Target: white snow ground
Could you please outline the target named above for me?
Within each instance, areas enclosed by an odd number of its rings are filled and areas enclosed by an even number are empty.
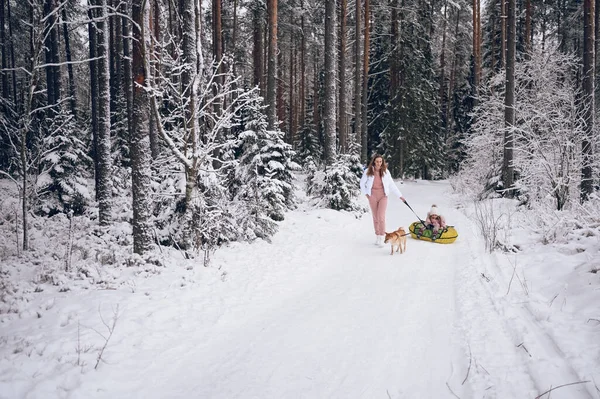
[[[600,369],[600,342],[598,277],[588,266],[599,251],[597,236],[560,246],[541,246],[523,231],[515,231],[512,239],[523,251],[512,255],[485,252],[483,240],[465,208],[457,209],[457,197],[449,194],[449,183],[417,181],[399,185],[405,197],[418,214],[423,216],[434,202],[461,236],[452,246],[408,239],[407,253],[390,256],[389,247],[375,248],[370,213],[358,219],[352,214],[312,208],[305,204],[288,215],[271,242],[235,243],[215,253],[209,269],[183,260],[173,251],[167,268],[142,273],[124,268],[116,271],[113,284],[102,290],[74,283],[66,293],[48,284],[26,285],[14,311],[0,314],[0,398],[457,398],[534,398],[552,388],[557,388],[542,398],[600,398],[596,384]],[[388,232],[417,218],[399,199],[390,198],[387,216]],[[22,279],[26,272],[15,268],[6,257],[1,271]],[[98,367],[94,367],[105,344]],[[114,329],[107,341],[114,318]]]

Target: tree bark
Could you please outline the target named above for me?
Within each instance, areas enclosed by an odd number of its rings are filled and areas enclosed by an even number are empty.
[[[294,110],[294,103],[295,99],[294,94],[294,50],[295,44],[294,35],[291,30],[293,29],[294,23],[293,17],[293,13],[290,13],[290,33],[289,56],[289,66],[288,87],[289,85],[288,94],[289,109],[288,118],[288,127],[287,142],[293,145],[295,132],[293,129],[295,113]]]
[[[506,71],[505,108],[505,123],[504,146],[503,169],[503,183],[506,196],[512,197],[514,193],[512,191],[514,183],[513,178],[514,173],[513,160],[514,132],[513,132],[515,121],[515,90],[516,36],[516,0],[507,0],[507,48]]]
[[[586,137],[582,143],[582,153],[583,157],[581,191],[581,200],[586,202],[593,191],[593,172],[592,168],[593,154],[592,142],[594,131],[594,125],[595,103],[594,99],[595,73],[594,61],[595,47],[595,30],[594,26],[595,18],[595,0],[584,0],[584,21],[583,66],[583,99],[582,103],[583,107],[583,116],[585,125]]]
[[[500,12],[501,34],[501,55],[500,60],[501,64],[501,68],[505,69],[506,65],[507,49],[507,1],[509,0],[500,0]]]
[[[56,94],[56,81],[58,77],[56,74],[55,68],[52,64],[54,63],[54,42],[56,42],[56,33],[55,28],[56,26],[54,10],[54,0],[44,0],[44,15],[46,19],[44,30],[44,47],[46,66],[45,65],[47,92],[47,105],[54,105],[58,102],[58,97]]]
[[[525,48],[526,54],[530,53],[532,49],[531,45],[532,35],[532,0],[526,0],[526,4],[525,27]]]
[[[120,9],[123,16],[121,22],[122,38],[123,60],[122,64],[123,72],[123,83],[126,103],[127,123],[128,136],[131,137],[133,129],[132,122],[133,117],[132,113],[133,105],[133,83],[131,59],[131,42],[130,38],[131,34],[130,22],[126,16],[129,15],[129,9],[127,2],[122,2]],[[157,148],[153,148],[153,157],[157,156],[158,152]],[[156,136],[154,142],[158,142]]]
[[[306,58],[306,42],[305,27],[304,4],[304,0],[302,0],[301,5],[302,10],[301,17],[301,45],[300,58],[301,56],[300,65],[300,115],[299,119],[302,126],[305,122],[306,112]]]
[[[98,136],[98,61],[96,60],[97,52],[97,27],[94,21],[98,11],[93,8],[96,4],[96,0],[88,0],[88,18],[90,22],[88,24],[89,51],[90,89],[91,115],[92,145],[92,151],[94,166],[95,187],[99,187],[99,177]],[[98,201],[98,190],[96,190],[95,197]]]
[[[74,75],[72,61],[72,56],[70,44],[69,30],[68,29],[66,9],[66,4],[63,4],[61,12],[63,21],[62,25],[63,27],[63,35],[65,46],[65,55],[67,63],[67,69],[69,84],[69,90],[70,102],[71,113],[77,118],[77,108],[76,95]]]
[[[5,31],[5,0],[0,0],[0,34],[1,56],[1,66],[2,70],[0,73],[1,77],[2,95],[3,98],[8,99],[10,95],[9,90],[8,78],[6,70],[7,70],[7,43]]]
[[[362,108],[362,104],[361,100],[362,94],[362,76],[361,53],[361,31],[362,27],[361,12],[361,0],[356,0],[355,21],[355,39],[354,48],[355,52],[354,89],[354,132],[356,141],[360,148],[361,161],[364,163],[367,159],[367,152],[366,143],[362,143],[362,124],[361,120]]]
[[[365,162],[367,158],[368,142],[368,91],[369,69],[370,34],[370,11],[369,6],[370,0],[364,0],[364,37],[363,60],[362,92],[362,97],[361,134],[362,152],[364,155]]]
[[[325,52],[324,56],[325,62],[325,81],[324,124],[324,137],[325,141],[324,156],[326,165],[332,165],[335,160],[336,150],[336,67],[336,39],[335,35],[336,27],[336,0],[326,0],[325,5]]]
[[[152,238],[151,232],[150,211],[151,207],[150,192],[151,179],[150,174],[151,154],[149,132],[149,99],[145,87],[147,83],[146,79],[145,64],[146,60],[145,47],[146,37],[144,27],[146,23],[147,2],[143,0],[133,0],[132,8],[133,30],[133,44],[132,73],[134,81],[133,96],[132,130],[130,136],[131,163],[132,171],[133,243],[134,253],[143,254],[150,249]]]
[[[268,60],[267,83],[267,90],[268,126],[269,130],[274,130],[278,128],[277,113],[277,81],[276,83],[277,73],[277,5],[278,0],[267,0],[269,41],[268,39]]]
[[[217,76],[215,80],[216,85],[213,86],[213,93],[216,97],[219,89],[217,86],[223,86],[223,80],[222,76],[218,76],[224,72],[223,63],[223,47],[222,24],[222,7],[221,0],[212,0],[213,10],[213,56],[218,66],[216,70]],[[216,115],[219,115],[223,104],[221,99],[214,102],[214,111]]]
[[[347,0],[340,0],[340,29],[339,52],[340,55],[338,67],[339,73],[339,94],[338,103],[339,107],[338,114],[339,144],[341,153],[346,153],[348,150],[348,134],[347,113],[346,82],[346,54],[347,38],[346,34],[347,26]]]
[[[263,85],[264,68],[263,63],[263,23],[260,0],[254,2],[253,12],[253,81],[254,85],[259,87],[262,91]]]
[[[14,104],[17,104],[17,94],[16,71],[15,65],[14,44],[14,38],[13,34],[12,25],[11,10],[10,1],[6,1],[7,9],[8,26],[9,30],[10,44],[10,55],[11,59],[12,79],[12,88],[13,100]]]
[[[196,92],[197,94],[198,65],[196,19],[196,8],[193,0],[180,0],[180,8],[182,11],[182,42],[183,57],[187,65],[182,72],[181,77],[182,87],[188,98],[188,105],[185,115],[185,128],[187,132],[189,150],[191,154],[192,161],[190,166],[186,166],[186,219],[191,223],[194,201],[197,201],[197,185],[196,180],[198,172],[198,163],[197,154],[199,142],[198,125],[196,118],[196,111],[197,103]]]
[[[98,179],[97,192],[99,207],[99,221],[100,225],[106,225],[110,224],[112,217],[112,183],[111,130],[110,107],[111,98],[110,95],[110,75],[109,44],[109,25],[107,21],[108,11],[107,0],[101,0],[97,25],[97,56],[99,59],[97,72],[98,78],[98,144],[97,148],[98,168]]]

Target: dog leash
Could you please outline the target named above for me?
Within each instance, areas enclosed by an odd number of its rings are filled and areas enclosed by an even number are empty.
[[[403,201],[415,215],[423,225],[424,226],[425,226],[425,222],[419,217],[413,209],[407,202],[406,200],[404,201]]]

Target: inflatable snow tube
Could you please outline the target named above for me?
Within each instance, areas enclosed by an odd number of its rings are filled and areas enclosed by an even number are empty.
[[[452,243],[457,239],[458,235],[456,229],[452,226],[447,226],[435,240],[431,239],[432,231],[428,229],[424,229],[422,236],[417,236],[418,228],[422,227],[422,223],[417,221],[411,224],[409,228],[410,233],[412,238],[427,241],[443,244],[448,244]]]

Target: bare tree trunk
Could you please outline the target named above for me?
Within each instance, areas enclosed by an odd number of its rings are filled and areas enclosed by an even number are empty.
[[[188,105],[185,116],[185,128],[187,132],[188,142],[191,154],[195,154],[198,143],[198,137],[196,115],[197,100],[196,95],[196,88],[198,57],[197,53],[196,9],[194,4],[194,0],[180,0],[180,8],[182,12],[182,38],[183,42],[182,46],[184,59],[187,65],[181,75],[182,90],[188,95]],[[198,160],[194,158],[191,166],[186,166],[186,212],[188,221],[191,221],[193,208],[193,203],[197,198],[197,188],[196,179],[198,171]]]
[[[7,8],[8,28],[9,26],[10,46],[11,65],[12,73],[12,88],[13,100],[14,104],[17,104],[17,94],[16,71],[15,65],[14,44],[14,39],[12,27],[11,9],[10,5],[10,1],[6,1]]]
[[[354,45],[355,49],[354,94],[354,132],[356,141],[360,146],[360,154],[362,162],[366,162],[367,158],[367,149],[366,142],[362,142],[362,124],[361,120],[362,108],[362,104],[361,100],[362,94],[362,77],[361,54],[361,31],[362,27],[361,12],[361,0],[356,0],[355,21],[355,41]]]
[[[314,55],[314,76],[313,81],[314,79],[313,94],[314,99],[313,114],[313,123],[318,134],[321,131],[320,126],[321,118],[320,112],[321,114],[320,104],[321,100],[319,94],[319,84],[320,86],[319,78],[318,51]]]
[[[445,95],[447,94],[446,79],[446,48],[447,26],[447,16],[448,2],[446,0],[444,6],[444,11],[442,25],[442,42],[440,54],[440,75],[439,98],[441,110],[442,127],[444,135],[447,133],[448,122],[448,108],[449,98]]]
[[[131,34],[130,21],[124,16],[129,15],[129,9],[127,2],[122,2],[120,10],[123,15],[121,24],[122,36],[123,61],[122,65],[123,69],[123,77],[126,106],[128,133],[129,137],[131,137],[133,129],[132,121],[133,97],[133,81],[131,59],[131,42],[130,38]],[[153,157],[158,156],[158,149],[153,147]],[[156,132],[154,138],[154,142],[157,143]],[[151,144],[153,141],[153,137],[151,134]]]
[[[340,55],[338,68],[339,72],[339,96],[338,100],[339,104],[338,119],[339,139],[340,151],[345,154],[348,150],[348,135],[347,112],[346,73],[346,54],[347,38],[346,34],[347,26],[347,0],[340,0],[340,28],[339,53]]]
[[[219,75],[223,73],[223,47],[222,24],[222,7],[221,0],[212,0],[213,12],[213,56],[218,66],[216,71],[217,75],[215,81],[219,87],[223,85],[223,78]],[[221,100],[214,102],[214,111],[216,115],[219,115],[223,104]],[[219,88],[215,85],[213,88],[213,94],[217,96]]]
[[[151,180],[150,173],[151,155],[149,131],[149,98],[144,86],[146,86],[145,53],[146,48],[145,44],[146,40],[145,28],[147,21],[148,3],[143,0],[133,0],[132,8],[133,30],[133,43],[132,76],[136,84],[133,89],[133,97],[132,130],[130,134],[131,163],[132,171],[133,221],[132,219],[134,253],[143,254],[150,249],[152,241],[150,215],[151,204],[150,195],[150,188]]]
[[[513,130],[515,122],[515,85],[516,41],[516,0],[508,0],[507,31],[507,48],[506,71],[505,110],[505,127],[504,146],[503,169],[503,181],[506,196],[511,197],[514,195],[512,189],[514,184],[513,177],[514,173],[513,160],[514,134]]]
[[[98,168],[98,181],[97,192],[99,207],[99,221],[100,225],[106,225],[110,224],[112,217],[112,177],[111,136],[110,101],[111,103],[110,90],[110,76],[109,43],[109,25],[107,21],[108,11],[107,0],[101,0],[100,15],[98,16],[97,31],[97,56],[99,59],[97,72],[98,78],[98,144],[97,148]]]
[[[284,88],[284,84],[283,51],[278,49],[277,56],[277,66],[278,64],[277,72],[276,87],[277,85],[276,93],[276,97],[277,117],[278,123],[282,123],[285,119],[285,106],[283,96]]]
[[[269,41],[268,42],[268,60],[267,83],[268,128],[271,130],[275,130],[278,126],[277,117],[277,86],[276,82],[277,74],[277,0],[267,0]]]
[[[289,109],[288,120],[288,125],[287,142],[292,145],[295,132],[294,133],[293,127],[295,114],[294,113],[294,47],[295,45],[294,40],[294,36],[291,32],[294,26],[293,13],[290,13],[290,33],[289,54],[289,66],[288,87],[289,85],[288,94]]]
[[[363,61],[362,92],[362,100],[361,133],[362,153],[364,153],[364,159],[366,162],[368,145],[368,91],[369,69],[370,34],[370,13],[369,6],[370,0],[364,0],[365,4],[364,15],[364,38]]]
[[[233,55],[233,72],[234,76],[237,76],[237,62],[238,64],[237,49],[236,49],[238,38],[238,0],[234,0],[233,14],[232,43],[232,47],[231,52]]]
[[[595,104],[594,97],[595,75],[594,58],[595,30],[594,26],[595,18],[595,0],[584,0],[584,28],[583,71],[583,116],[585,125],[586,139],[582,143],[582,153],[583,157],[581,191],[581,200],[584,201],[588,200],[589,196],[593,191],[593,175],[592,170],[593,154],[593,150],[591,142],[594,132],[594,124]]]
[[[325,140],[324,157],[326,165],[332,165],[335,160],[336,150],[336,83],[335,79],[336,71],[336,40],[335,36],[336,24],[336,0],[326,0],[325,5],[325,46],[324,50],[325,68],[325,82],[324,123],[324,136]]]
[[[500,12],[501,34],[501,60],[500,58],[501,64],[501,68],[506,68],[507,46],[507,0],[501,0],[500,5]]]
[[[300,115],[299,119],[301,124],[304,124],[305,119],[306,115],[306,71],[306,42],[305,27],[304,4],[304,0],[302,0],[301,27],[301,43],[300,78]]]
[[[1,78],[2,93],[2,97],[6,99],[10,97],[9,90],[8,77],[6,72],[7,68],[7,49],[8,49],[5,31],[5,0],[0,0],[0,44],[2,48],[1,51],[1,65],[2,71],[0,72]]]
[[[253,81],[254,85],[259,87],[262,91],[263,85],[264,68],[263,63],[263,25],[262,14],[260,4],[260,0],[254,2],[253,11]]]
[[[69,84],[70,106],[72,114],[77,118],[77,108],[76,95],[74,75],[72,61],[72,57],[70,45],[69,31],[68,29],[66,9],[66,4],[63,4],[62,9],[62,14],[63,24],[62,22],[63,30],[63,34],[65,45],[65,55],[67,63],[67,68]]]
[[[532,48],[531,39],[532,41],[532,4],[531,0],[526,0],[526,5],[525,28],[525,50],[527,55],[531,52]]]
[[[98,61],[96,60],[97,52],[97,27],[95,21],[98,12],[92,7],[96,5],[96,0],[88,0],[88,18],[90,22],[88,24],[89,49],[90,89],[91,113],[91,123],[94,167],[95,175],[95,187],[99,187],[99,166],[98,162],[99,158],[98,143],[98,73]],[[96,200],[98,200],[98,190],[96,190]]]
[[[45,47],[45,60],[47,65],[45,66],[47,91],[47,101],[48,105],[56,105],[58,98],[56,91],[56,81],[58,77],[56,73],[54,63],[55,59],[54,54],[54,46],[56,42],[56,16],[54,12],[55,5],[53,0],[44,0],[44,15],[46,20],[44,29]]]

